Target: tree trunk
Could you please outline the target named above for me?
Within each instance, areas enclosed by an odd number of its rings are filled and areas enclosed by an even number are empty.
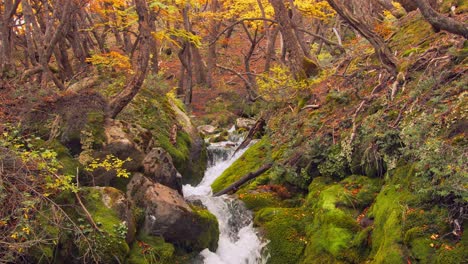
[[[154,75],[158,74],[159,70],[159,61],[158,48],[158,44],[155,38],[151,38],[151,65],[150,69],[152,74]],[[150,22],[151,23],[153,28],[156,28],[156,24],[155,26],[156,20],[156,14],[155,12],[151,10],[150,12],[151,17],[149,18],[151,19]]]
[[[396,2],[400,3],[403,8],[404,8],[406,12],[410,12],[416,10],[418,7],[415,1],[413,0],[397,0]],[[437,0],[429,0],[429,4],[434,8],[437,8]]]
[[[139,43],[140,45],[140,49],[138,55],[135,75],[122,91],[113,98],[110,103],[110,117],[115,118],[123,109],[133,99],[140,89],[144,81],[147,74],[148,67],[150,56],[150,47],[152,39],[151,30],[152,32],[152,25],[150,22],[150,18],[149,9],[146,0],[134,0],[135,5],[138,16],[140,39]]]
[[[374,48],[377,55],[380,61],[389,73],[396,76],[397,70],[397,60],[390,49],[382,38],[378,34],[371,30],[369,26],[359,19],[353,15],[351,11],[343,4],[341,0],[327,0],[328,2],[341,17],[351,26],[355,29],[363,36],[369,41]]]
[[[451,33],[463,36],[466,40],[468,37],[468,24],[452,19],[441,14],[435,11],[431,6],[427,0],[414,0],[414,2],[418,7],[424,17],[432,26],[435,30],[437,32],[441,30],[445,30]]]
[[[269,0],[273,7],[275,12],[275,18],[279,25],[282,36],[283,42],[287,52],[289,54],[288,61],[289,67],[295,79],[303,79],[310,76],[315,76],[319,73],[320,69],[319,65],[315,57],[307,57],[302,48],[293,29],[293,26],[289,17],[288,12],[282,0]]]
[[[213,44],[208,46],[207,61],[207,86],[211,88],[213,87],[215,70],[217,61],[216,44],[215,42],[220,30],[220,22],[213,18],[211,18],[209,22],[209,29],[208,42]],[[214,13],[217,12],[219,8],[219,4],[218,0],[211,0],[209,10]]]
[[[290,21],[291,19],[291,24],[299,44],[301,47],[306,57],[311,57],[310,51],[310,47],[307,44],[305,40],[304,32],[299,30],[300,29],[304,28],[303,18],[302,16],[294,4],[294,0],[289,0],[290,10],[290,11],[292,15]]]
[[[54,55],[56,59],[59,68],[59,72],[60,78],[62,82],[69,81],[73,75],[73,71],[68,57],[67,50],[66,46],[64,42],[60,42],[54,50]]]
[[[256,28],[253,37],[248,30],[248,29],[244,23],[242,23],[243,28],[247,35],[250,42],[250,47],[248,52],[244,56],[244,66],[248,81],[249,84],[245,86],[249,95],[249,100],[254,101],[254,99],[257,95],[253,89],[257,86],[256,83],[256,79],[254,75],[252,73],[250,66],[251,59],[257,46],[259,42],[258,35],[258,28]]]
[[[396,18],[400,18],[404,16],[406,14],[403,12],[401,12],[393,5],[391,0],[373,0],[378,4],[382,7],[382,8],[387,10]]]
[[[267,72],[269,71],[271,67],[271,63],[275,58],[275,47],[276,41],[279,31],[279,27],[275,27],[270,33],[268,37],[267,35],[267,46],[265,58],[265,65],[264,69],[266,73]]]
[[[2,59],[0,76],[13,69],[12,68],[11,52],[13,46],[12,42],[13,38],[11,36],[12,32],[11,27],[12,19],[15,14],[19,4],[22,0],[15,0],[13,3],[13,0],[5,0],[4,4],[2,17],[0,17],[0,42],[1,50],[0,54]]]
[[[207,67],[203,61],[202,57],[198,48],[192,44],[189,45],[191,45],[191,49],[193,60],[192,58],[193,67],[193,71],[195,79],[196,84],[199,85],[206,85],[208,81],[207,72]]]
[[[185,69],[185,73],[184,78],[180,80],[183,85],[182,89],[184,94],[184,105],[190,105],[192,101],[193,77],[192,60],[193,56],[192,51],[192,44],[188,41],[184,39],[184,45],[182,50],[179,54],[179,58],[182,64]],[[190,5],[187,3],[182,12],[183,18],[184,29],[189,32],[191,32],[191,26],[188,13],[189,13]]]

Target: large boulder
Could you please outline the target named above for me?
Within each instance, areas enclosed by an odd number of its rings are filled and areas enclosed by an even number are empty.
[[[154,146],[154,142],[150,131],[137,125],[128,123],[120,120],[106,119],[104,126],[105,143],[100,151],[86,152],[81,153],[80,157],[80,161],[85,164],[89,163],[93,159],[103,160],[110,155],[111,155],[125,161],[122,168],[129,172],[138,172],[143,170],[143,161],[146,155]],[[115,186],[117,174],[115,170],[106,171],[104,168],[98,168],[92,172],[93,176],[92,183],[99,186]]]
[[[237,118],[236,121],[236,126],[238,129],[240,128],[249,130],[251,128],[255,125],[256,121],[252,119],[242,118]]]
[[[182,177],[172,163],[172,159],[168,152],[162,148],[153,148],[145,157],[143,161],[144,173],[145,175],[154,181],[171,188],[177,190],[182,195]]]
[[[137,207],[143,209],[144,213],[143,225],[142,231],[146,234],[153,236],[162,236],[166,241],[190,251],[200,251],[208,247],[212,251],[216,250],[219,236],[218,224],[216,218],[206,210],[194,207],[190,207],[183,198],[177,191],[158,183],[157,184],[141,174],[138,173],[133,176],[127,187],[127,195]]]

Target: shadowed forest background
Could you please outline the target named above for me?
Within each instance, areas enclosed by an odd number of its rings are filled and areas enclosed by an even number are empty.
[[[0,85],[0,263],[193,263],[205,248],[217,252],[220,233],[217,218],[200,202],[184,199],[182,185],[199,185],[212,159],[209,145],[229,141],[233,132],[245,139],[235,152],[248,149],[210,185],[214,195],[228,194],[244,203],[253,214],[253,224],[267,244],[263,251],[263,262],[275,264],[300,263],[464,263],[468,258],[466,227],[468,214],[467,113],[468,1],[464,0],[308,0],[188,0],[184,1],[146,0],[3,0],[0,4]]]

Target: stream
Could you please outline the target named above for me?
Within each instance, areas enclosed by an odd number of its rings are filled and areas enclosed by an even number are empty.
[[[252,214],[244,205],[241,201],[224,195],[219,197],[212,197],[211,184],[236,160],[249,148],[238,151],[233,157],[232,154],[242,140],[242,138],[232,133],[232,128],[228,141],[211,144],[208,149],[209,164],[202,180],[197,186],[183,185],[184,198],[194,201],[200,201],[218,219],[220,234],[217,252],[211,252],[208,248],[202,251],[194,263],[215,264],[252,264],[265,263],[267,258],[261,255],[266,244],[260,237],[257,231],[253,228]]]

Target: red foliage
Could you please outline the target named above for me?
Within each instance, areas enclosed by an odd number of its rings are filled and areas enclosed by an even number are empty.
[[[291,198],[291,194],[285,186],[281,185],[262,185],[258,187],[258,189],[267,192],[271,192],[275,193],[278,197],[282,199],[286,199]]]

